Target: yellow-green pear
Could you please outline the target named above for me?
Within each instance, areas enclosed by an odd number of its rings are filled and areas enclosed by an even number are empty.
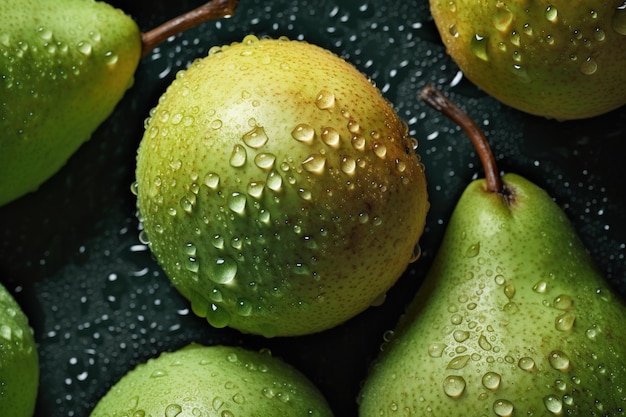
[[[431,12],[447,51],[470,81],[505,104],[531,114],[562,120],[588,118],[608,112],[626,104],[626,10],[623,0],[564,0],[542,1],[517,0],[430,0]]]
[[[190,22],[199,23],[198,12],[193,18],[180,19],[178,26],[171,24],[161,27],[144,39],[135,22],[122,11],[104,2],[91,0],[3,0],[0,4],[0,205],[6,204],[37,188],[63,166],[68,159],[110,114],[133,82],[134,74],[142,54],[163,39],[164,29],[173,30]],[[207,10],[222,12],[224,1],[215,0]],[[208,19],[216,14],[206,13]]]
[[[151,113],[137,155],[136,183],[140,216],[151,250],[175,286],[191,303],[193,311],[216,327],[230,326],[241,331],[269,336],[301,335],[321,331],[340,324],[379,301],[411,262],[423,228],[428,204],[425,177],[406,124],[370,80],[344,59],[314,44],[286,39],[260,39],[250,34],[243,41],[211,49],[208,56],[197,60],[186,70],[179,73]]]
[[[17,302],[4,286],[0,284],[0,416],[31,417],[34,413],[39,384],[39,359],[32,329],[29,324],[27,317]]]
[[[441,95],[428,89],[428,101],[459,121],[473,137],[486,170],[486,178],[473,181],[462,194],[447,226],[443,241],[425,281],[396,328],[393,336],[371,368],[360,396],[359,417],[408,416],[585,416],[622,416],[626,405],[626,306],[599,272],[563,211],[544,190],[518,175],[507,174],[500,178],[488,145],[477,127]]]
[[[267,351],[251,351],[244,348],[218,345],[206,346],[191,344],[173,352],[166,352],[137,366],[120,379],[97,404],[89,417],[164,416],[169,417],[232,416],[332,417],[333,413],[323,395],[304,374]]]

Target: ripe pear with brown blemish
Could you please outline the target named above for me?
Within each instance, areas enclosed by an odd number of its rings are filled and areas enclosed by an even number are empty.
[[[236,0],[215,0],[145,33],[141,33],[136,23],[124,12],[104,2],[91,0],[3,0],[0,5],[0,207],[36,189],[58,171],[76,151],[110,115],[132,84],[140,58],[171,35],[210,19],[233,13]]]
[[[500,178],[487,143],[477,127],[441,95],[427,90],[429,95],[426,99],[460,122],[473,137],[485,166],[486,178],[473,181],[461,196],[449,222],[440,248],[425,281],[372,368],[360,396],[360,417],[408,415],[470,416],[623,416],[626,396],[626,309],[621,299],[608,286],[564,213],[545,191],[518,175],[507,174]]]
[[[249,35],[241,42],[215,48],[178,75],[150,115],[138,152],[136,179],[140,216],[152,251],[174,285],[190,300],[193,311],[217,327],[231,326],[242,331],[269,336],[299,335],[317,332],[339,325],[380,300],[415,256],[414,251],[423,230],[428,204],[424,171],[415,150],[416,141],[408,136],[407,126],[372,82],[345,60],[320,47],[304,42],[285,39],[261,39]]]
[[[504,0],[430,0],[431,12],[447,51],[470,81],[505,104],[531,114],[562,120],[587,118],[603,114],[626,104],[626,54],[626,8],[623,0],[585,1],[556,0],[550,1]]]

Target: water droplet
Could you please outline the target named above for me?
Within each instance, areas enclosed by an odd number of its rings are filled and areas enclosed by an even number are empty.
[[[576,316],[573,312],[569,311],[558,316],[555,321],[555,328],[560,331],[569,331],[573,328]]]
[[[622,35],[626,35],[626,1],[623,4],[617,7],[614,14],[612,18],[612,27],[618,34]]]
[[[429,345],[428,352],[429,356],[433,357],[434,358],[438,358],[442,356],[444,351],[446,347],[446,345],[442,343],[433,343]]]
[[[572,308],[573,306],[573,300],[571,296],[565,294],[561,294],[555,298],[553,304],[554,308],[562,310],[568,310]]]
[[[457,24],[450,24],[448,30],[450,34],[450,35],[456,38],[459,34],[458,33],[458,29],[456,25]]]
[[[463,319],[462,315],[460,314],[453,314],[451,317],[451,323],[455,325],[458,325],[462,323]]]
[[[533,370],[535,366],[535,362],[532,358],[528,357],[523,357],[519,359],[518,364],[519,368],[526,371],[531,371]]]
[[[507,400],[503,399],[499,399],[494,402],[493,406],[493,410],[496,415],[500,417],[509,417],[513,415],[514,408],[513,403]]]
[[[291,133],[292,137],[297,140],[304,143],[311,144],[315,136],[315,131],[310,125],[306,124],[298,124]]]
[[[510,36],[510,40],[513,45],[519,47],[521,44],[521,38],[520,34],[516,31],[512,31]]]
[[[537,292],[538,293],[545,293],[547,289],[547,284],[545,281],[541,280],[542,281],[538,281],[533,287],[533,291]]]
[[[258,149],[265,145],[268,141],[268,137],[263,127],[259,126],[255,126],[253,129],[243,135],[242,139],[246,145],[254,149]]]
[[[551,352],[548,357],[549,362],[552,367],[556,370],[565,372],[569,369],[570,361],[568,356],[564,352],[556,350]]]
[[[240,145],[235,145],[231,154],[229,163],[233,167],[242,167],[246,163],[247,157],[247,153],[244,147]]]
[[[302,162],[302,167],[309,172],[317,174],[321,174],[324,170],[326,162],[326,158],[322,155],[318,154],[312,154]]]
[[[462,376],[450,375],[445,378],[443,383],[443,387],[444,391],[449,397],[454,398],[458,398],[465,392],[466,382]]]
[[[561,413],[563,409],[563,405],[561,401],[557,396],[553,395],[549,395],[545,397],[544,397],[543,401],[545,406],[547,410],[554,414],[561,414]]]
[[[80,41],[77,46],[80,53],[87,56],[91,55],[92,51],[92,45],[88,42],[84,41]]]
[[[604,41],[606,38],[606,34],[603,30],[599,28],[595,28],[594,33],[594,38],[598,41]]]
[[[558,19],[558,10],[553,6],[551,5],[546,8],[545,14],[545,18],[549,21],[553,23],[556,23]]]
[[[214,327],[219,328],[223,328],[229,325],[231,320],[231,316],[225,308],[221,307],[216,304],[211,304],[206,313],[206,318],[209,323]]]
[[[482,379],[482,383],[484,387],[490,390],[495,391],[499,388],[501,381],[501,375],[497,373],[493,372],[488,372],[483,375]]]
[[[373,144],[373,150],[376,156],[382,159],[384,159],[387,153],[387,149],[385,145],[383,143],[377,142]]]
[[[335,104],[335,96],[333,93],[326,90],[321,90],[318,94],[315,100],[315,104],[319,109],[324,110],[328,110],[334,108]]]
[[[479,346],[484,350],[488,351],[492,349],[492,345],[491,344],[484,335],[481,334],[478,341]]]
[[[357,134],[361,131],[359,123],[353,119],[350,119],[347,125],[348,131],[354,134]]]
[[[465,367],[471,356],[467,355],[463,355],[461,356],[457,356],[452,359],[447,365],[447,369],[454,369],[459,370]]]
[[[495,283],[500,286],[504,284],[506,281],[505,277],[501,274],[499,274],[494,277],[494,279]]]
[[[235,261],[228,257],[220,257],[216,258],[211,266],[211,272],[208,277],[214,282],[221,284],[227,284],[232,282],[236,276],[238,267]]]
[[[238,214],[244,214],[247,201],[246,197],[244,194],[237,192],[233,192],[228,200],[228,206],[230,210]]]
[[[514,296],[516,292],[516,289],[514,283],[511,281],[510,281],[506,283],[503,290],[505,295],[508,299],[512,299]]]
[[[331,127],[322,128],[321,137],[324,143],[333,148],[338,148],[340,141],[340,136],[338,132],[335,128]]]
[[[217,130],[221,128],[223,124],[223,123],[220,119],[216,119],[212,121],[211,122],[209,125],[212,129]]]
[[[479,254],[480,250],[480,242],[476,242],[468,247],[466,251],[466,257],[471,258],[475,257]]]
[[[218,174],[211,172],[206,175],[204,179],[204,182],[206,186],[212,189],[216,189],[219,186],[220,178]]]
[[[502,2],[496,2],[496,9],[493,18],[494,25],[498,31],[504,32],[508,31],[510,27],[513,20],[513,14],[506,5]]]
[[[476,34],[470,39],[470,47],[473,54],[478,58],[484,61],[489,61],[489,58],[487,50],[488,42],[488,38],[480,35]]]
[[[268,188],[273,191],[277,192],[281,190],[283,180],[279,173],[276,170],[272,169],[268,174],[266,181],[267,188]]]
[[[265,186],[265,183],[261,181],[251,181],[248,185],[247,190],[248,194],[252,197],[258,199],[262,196],[263,190]]]
[[[455,330],[453,333],[453,337],[457,342],[461,343],[468,339],[470,334],[468,331],[462,330]]]
[[[237,313],[242,316],[248,316],[252,313],[253,309],[253,305],[252,304],[249,300],[242,298],[241,298],[237,300],[236,309],[237,309]]]
[[[581,72],[586,75],[592,75],[597,71],[598,67],[598,65],[596,61],[593,57],[589,57],[581,64],[580,69]]]
[[[355,150],[362,151],[364,150],[366,145],[366,141],[364,137],[363,136],[359,134],[355,134],[351,139],[351,143]]]
[[[356,163],[355,159],[349,156],[343,156],[341,159],[341,170],[345,173],[349,175],[351,175],[355,173],[356,169]]]
[[[165,412],[165,417],[175,417],[182,413],[182,407],[178,404],[170,404],[166,407]]]

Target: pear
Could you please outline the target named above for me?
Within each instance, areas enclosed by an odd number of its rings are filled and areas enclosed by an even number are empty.
[[[141,57],[171,34],[208,19],[231,13],[235,3],[216,0],[181,17],[142,35],[134,21],[123,12],[106,3],[92,0],[3,0],[0,6],[0,133],[0,206],[36,189],[60,169],[67,160],[110,114],[132,84],[135,72]]]
[[[150,114],[137,156],[136,181],[137,202],[145,241],[173,284],[191,303],[192,310],[215,327],[228,327],[268,337],[310,334],[336,326],[380,301],[415,256],[414,251],[423,230],[428,203],[424,172],[415,150],[416,140],[409,137],[407,126],[370,80],[344,59],[317,45],[284,38],[263,40],[249,34],[243,41],[211,49],[208,56],[196,60],[189,68],[179,73]]]
[[[462,194],[447,226],[442,243],[423,284],[397,326],[391,339],[373,365],[359,397],[361,417],[402,415],[477,416],[617,416],[623,414],[626,401],[626,307],[599,272],[565,214],[543,189],[515,174],[499,176],[489,147],[479,128],[441,94],[429,87],[423,91],[427,101],[458,121],[473,138],[486,170],[486,179],[473,180]]]
[[[120,379],[99,401],[89,416],[94,417],[153,416],[235,416],[332,417],[332,411],[322,394],[304,374],[267,351],[252,351],[244,348],[220,345],[210,346],[191,344],[173,352],[166,352],[137,366]]]
[[[485,91],[507,105],[531,114],[561,120],[590,118],[607,112],[626,104],[626,57],[623,52],[626,48],[626,9],[623,0],[595,0],[580,2],[565,0],[541,1],[515,0],[454,0],[430,0],[431,12],[447,51],[468,79]]]
[[[17,302],[4,286],[0,284],[0,415],[16,417],[31,417],[34,413],[39,383],[39,362],[37,349],[34,338],[32,329],[29,324],[27,317]]]

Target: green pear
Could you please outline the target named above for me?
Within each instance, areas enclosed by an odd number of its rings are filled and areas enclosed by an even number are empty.
[[[380,301],[415,256],[414,251],[423,230],[428,203],[424,172],[405,124],[371,81],[345,60],[314,44],[286,39],[260,39],[251,34],[242,41],[212,49],[206,57],[196,60],[187,70],[181,71],[151,112],[138,150],[136,176],[137,201],[146,241],[172,283],[190,301],[193,311],[217,328],[227,326],[268,337],[308,334],[334,327]]]
[[[0,206],[36,189],[60,169],[68,159],[110,114],[132,83],[141,56],[174,31],[188,27],[190,22],[195,23],[226,13],[220,1],[211,2],[211,12],[182,19],[177,24],[167,24],[142,36],[135,22],[122,11],[104,2],[89,0],[2,0],[0,7]]]
[[[233,416],[332,417],[332,411],[321,393],[306,376],[285,362],[266,351],[252,351],[243,348],[217,345],[208,347],[192,343],[174,352],[166,352],[139,365],[122,377],[99,401],[89,416],[94,417],[157,416],[187,417],[198,416]]]
[[[473,135],[486,170],[486,178],[473,181],[462,194],[448,224],[442,243],[422,286],[402,317],[389,342],[371,368],[359,398],[361,417],[438,415],[443,416],[623,416],[626,398],[626,307],[599,272],[565,214],[543,189],[516,174],[507,174],[500,178],[488,146],[480,130],[441,95],[437,93],[426,99],[464,119],[464,128]]]
[[[16,417],[31,417],[34,413],[39,383],[39,362],[37,349],[33,335],[33,331],[29,324],[28,319],[16,301],[4,286],[0,284],[0,415]]]
[[[431,12],[447,51],[470,81],[505,104],[531,114],[562,120],[587,118],[602,114],[626,104],[626,54],[626,8],[623,0],[593,0],[582,2],[566,0],[540,1],[518,0],[430,0]]]

